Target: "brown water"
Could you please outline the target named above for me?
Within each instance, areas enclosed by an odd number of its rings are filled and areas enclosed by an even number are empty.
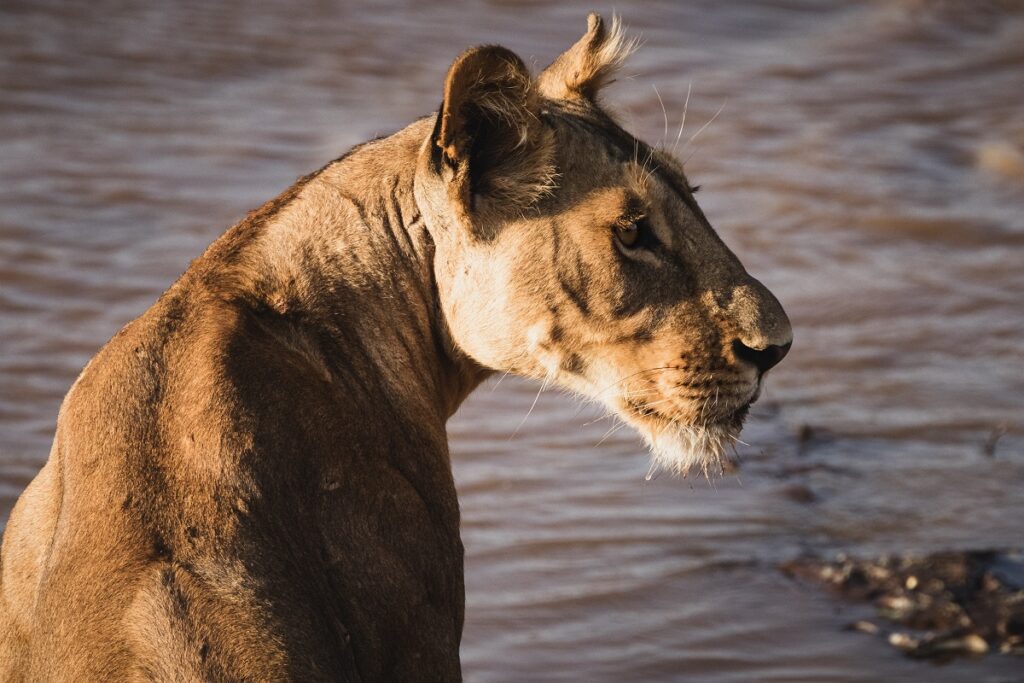
[[[1024,4],[1018,2],[810,1],[727,3],[703,1],[616,6],[646,41],[609,96],[631,128],[650,141],[674,139],[688,89],[693,88],[680,151],[707,215],[748,266],[785,304],[795,327],[795,349],[774,375],[745,432],[741,475],[716,482],[644,479],[648,461],[635,436],[621,429],[597,445],[610,425],[594,409],[546,392],[515,437],[538,386],[510,379],[480,388],[450,423],[467,553],[468,614],[462,654],[467,680],[662,680],[735,681],[1024,680],[1022,660],[996,656],[939,668],[905,659],[879,640],[841,630],[864,612],[782,577],[776,563],[806,553],[868,554],[1024,544]],[[541,66],[581,34],[587,4],[501,1],[419,5],[395,0],[364,7],[276,2],[76,3],[3,0],[0,17],[0,522],[47,454],[59,402],[83,364],[121,325],[141,313],[215,236],[250,209],[356,142],[394,130],[436,106],[445,67],[466,45],[499,41]],[[1004,428],[991,458],[982,445]],[[685,143],[725,104],[720,114],[690,145]],[[667,110],[669,135],[653,86]]]

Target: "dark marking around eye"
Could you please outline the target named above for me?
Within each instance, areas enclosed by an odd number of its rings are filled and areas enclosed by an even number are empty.
[[[626,201],[626,206],[622,220],[628,222],[639,220],[644,217],[645,213],[644,205],[642,200],[634,195],[630,194]]]
[[[560,275],[558,277],[560,287],[566,295],[569,300],[578,308],[580,312],[586,315],[590,312],[589,305],[584,296],[585,287],[581,285],[578,278],[574,281]]]
[[[615,230],[616,236],[622,246],[628,249],[632,249],[639,246],[641,235],[641,226],[634,220],[624,224],[621,223],[615,226]]]
[[[579,311],[585,315],[589,314],[590,310],[586,295],[589,283],[584,264],[578,250],[571,243],[567,249],[563,249],[559,237],[561,227],[557,222],[553,225],[552,238],[552,264],[561,289],[568,299]]]
[[[617,226],[616,233],[619,238],[619,242],[625,251],[633,251],[642,248],[652,252],[663,244],[659,239],[650,223],[648,218],[641,216],[631,223],[630,239],[626,240],[622,239],[622,234]]]
[[[702,186],[701,185],[698,185],[690,187],[690,192],[691,194],[695,194],[700,190]]]
[[[640,236],[639,245],[646,248],[651,249],[656,246],[660,245],[660,241],[655,234],[654,230],[650,223],[649,219],[645,217],[638,220],[637,225],[640,232]]]

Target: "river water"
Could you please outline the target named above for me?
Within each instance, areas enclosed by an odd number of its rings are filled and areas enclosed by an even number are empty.
[[[708,217],[753,273],[778,295],[793,321],[796,343],[751,414],[738,474],[715,481],[644,478],[648,461],[636,437],[566,396],[545,392],[522,426],[539,386],[510,378],[481,387],[449,423],[467,552],[467,616],[462,655],[468,681],[739,681],[1024,680],[1022,660],[999,655],[940,667],[908,660],[877,638],[842,629],[868,612],[781,576],[777,563],[809,553],[822,556],[1024,545],[1024,2],[910,0],[721,2],[694,0],[615,6],[645,42],[606,97],[631,129],[650,142],[674,142],[689,89],[689,106],[679,151]],[[247,211],[355,143],[394,130],[437,106],[446,65],[465,45],[501,42],[541,67],[581,34],[589,4],[520,1],[332,3],[68,2],[3,0],[0,17],[0,523],[47,455],[59,402],[84,363],[122,325],[145,310],[207,244]]]

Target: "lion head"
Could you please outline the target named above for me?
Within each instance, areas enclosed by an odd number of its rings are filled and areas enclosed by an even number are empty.
[[[534,79],[518,56],[499,46],[476,47],[464,53],[450,67],[435,128],[421,150],[416,179],[417,198],[435,241],[435,274],[439,299],[452,343],[482,366],[539,379],[604,403],[645,437],[659,466],[677,473],[720,465],[759,392],[764,375],[785,356],[792,342],[791,326],[777,298],[749,274],[713,230],[697,203],[680,162],[628,134],[599,106],[598,93],[633,47],[615,20],[609,27],[592,14],[585,36]]]

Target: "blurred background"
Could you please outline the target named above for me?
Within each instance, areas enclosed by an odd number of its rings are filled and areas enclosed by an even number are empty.
[[[645,42],[605,98],[629,129],[649,142],[672,146],[686,111],[678,152],[711,222],[744,262],[783,301],[795,328],[794,351],[771,376],[743,437],[741,470],[719,481],[646,479],[648,459],[636,437],[573,399],[546,391],[520,429],[539,386],[510,378],[484,385],[449,423],[467,554],[467,618],[462,650],[466,680],[1021,681],[1021,659],[997,655],[938,667],[906,659],[880,639],[842,629],[864,611],[781,575],[778,563],[804,555],[911,553],[1024,545],[1024,4],[1017,2],[895,0],[718,2],[619,3],[614,7]],[[447,65],[467,45],[500,42],[540,69],[582,34],[591,3],[506,1],[327,3],[3,1],[0,17],[0,522],[47,456],[59,402],[87,359],[126,322],[142,313],[204,247],[244,213],[362,140],[394,131],[437,106]]]

